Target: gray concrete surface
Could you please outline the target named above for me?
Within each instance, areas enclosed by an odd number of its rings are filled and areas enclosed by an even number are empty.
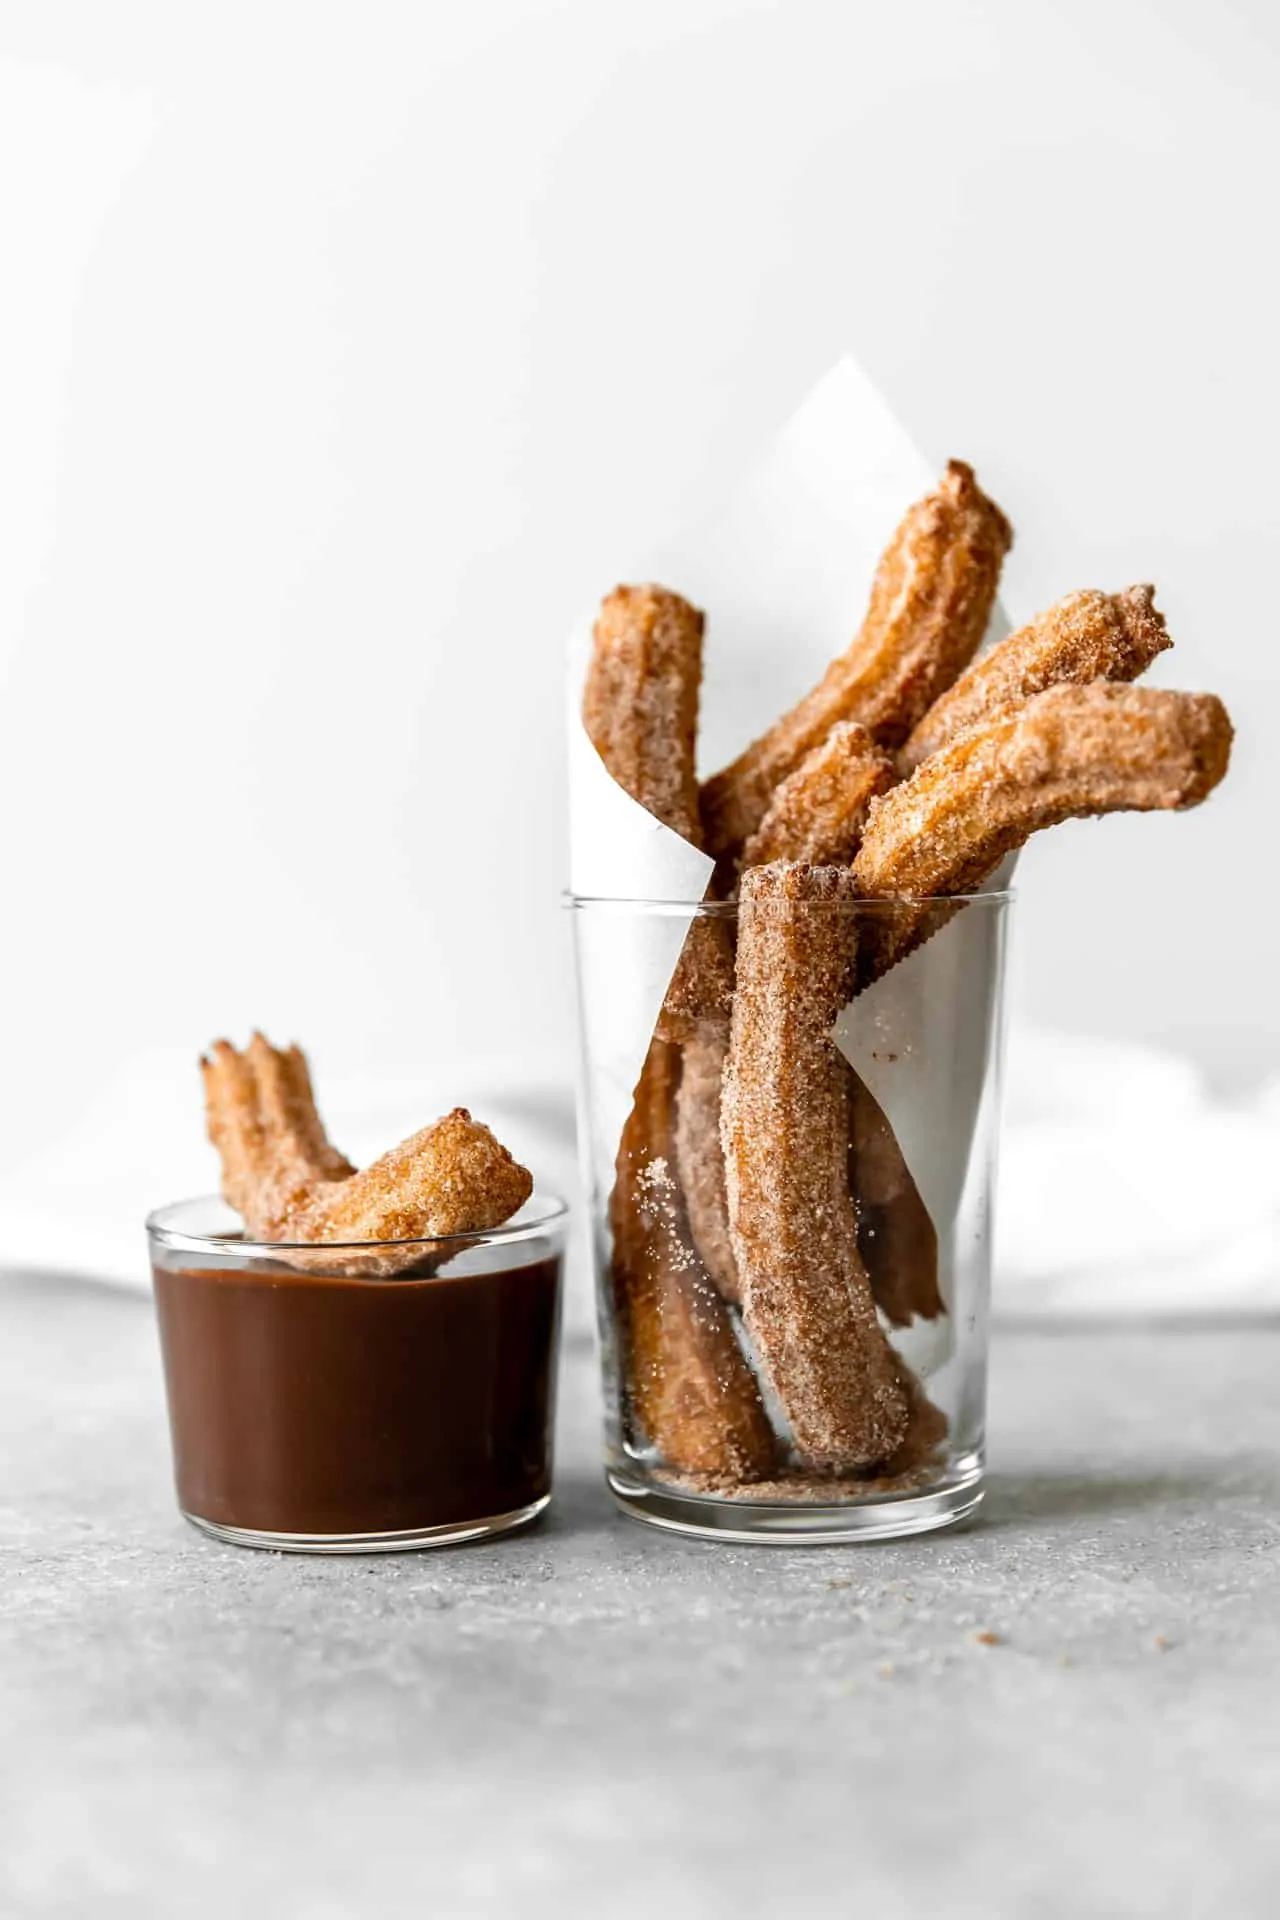
[[[608,1914],[611,1918],[830,1913],[865,1916],[1272,1915],[1280,1904],[1280,1327],[999,1335],[993,1393],[994,1480],[985,1519],[965,1532],[876,1547],[803,1551],[720,1548],[671,1540],[613,1515],[597,1478],[591,1355],[568,1355],[561,1466],[554,1511],[537,1531],[490,1546],[414,1556],[327,1561],[258,1555],[210,1543],[179,1522],[172,1505],[154,1331],[145,1302],[68,1281],[11,1275],[0,1290],[0,1914],[11,1916]]]

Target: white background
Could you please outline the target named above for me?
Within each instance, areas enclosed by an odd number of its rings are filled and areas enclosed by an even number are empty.
[[[855,350],[931,459],[969,457],[1019,529],[1008,575],[1013,602],[1152,578],[1178,644],[1154,677],[1223,693],[1241,730],[1230,783],[1200,814],[1064,828],[1024,860],[1015,1008],[1042,1026],[1168,1042],[1241,1090],[1280,1066],[1274,840],[1278,817],[1276,180],[1280,177],[1280,12],[1266,4],[674,0],[501,4],[0,3],[0,1151],[9,1180],[133,1153],[139,1198],[211,1183],[191,1069],[202,1043],[256,1024],[308,1043],[332,1085],[370,1077],[465,1101],[511,1072],[572,1073],[567,941],[555,900],[564,875],[560,653],[571,619],[669,529],[711,504],[834,358]]]

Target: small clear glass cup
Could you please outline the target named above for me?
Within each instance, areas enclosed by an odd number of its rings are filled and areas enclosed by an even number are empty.
[[[244,1239],[238,1217],[217,1197],[178,1203],[153,1212],[147,1223],[180,1511],[198,1528],[231,1544],[314,1553],[381,1552],[447,1545],[505,1532],[534,1522],[550,1502],[556,1371],[567,1207],[554,1196],[537,1194],[499,1229],[426,1241],[299,1246],[257,1244]]]
[[[848,1082],[836,1135],[820,1128],[815,1153],[827,1153],[850,1208],[842,1232],[857,1235],[856,1266],[876,1300],[870,1340],[888,1342],[912,1412],[898,1452],[881,1462],[805,1459],[785,1400],[797,1377],[790,1360],[786,1391],[770,1362],[767,1317],[761,1308],[762,1346],[735,1261],[740,1247],[729,1224],[729,1202],[711,1191],[724,1177],[717,1098],[706,1098],[708,1060],[714,1087],[731,1038],[728,1014],[701,1015],[680,1025],[673,1113],[645,1149],[658,1166],[636,1169],[634,1093],[671,973],[695,923],[712,919],[731,952],[737,942],[736,904],[568,898],[574,929],[580,1036],[579,1134],[596,1278],[605,1403],[605,1480],[628,1514],[664,1528],[730,1542],[828,1543],[893,1537],[948,1526],[972,1513],[982,1501],[990,1270],[998,1135],[1008,890],[939,901],[859,901],[843,909],[854,952],[880,951],[910,926],[913,950],[849,1000],[826,1040],[831,1072]],[[765,1121],[743,1147],[756,1185],[791,1182],[795,1144]],[[771,1465],[739,1464],[743,1392],[764,1409]],[[844,1339],[845,1303],[857,1280],[842,1293],[831,1283],[831,1322],[819,1320],[817,1341]],[[833,1112],[826,1080],[817,1116]],[[667,1432],[648,1431],[645,1406]],[[830,902],[811,902],[805,912],[831,912]]]

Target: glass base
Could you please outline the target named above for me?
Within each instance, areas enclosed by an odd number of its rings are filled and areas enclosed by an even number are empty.
[[[826,1505],[807,1503],[756,1502],[682,1493],[606,1469],[606,1482],[616,1502],[628,1516],[655,1527],[703,1539],[732,1543],[788,1546],[844,1544],[887,1540],[955,1525],[973,1513],[981,1503],[985,1491],[983,1468],[979,1465],[920,1491],[871,1496],[867,1500]]]
[[[453,1545],[490,1537],[531,1524],[543,1513],[552,1497],[548,1494],[521,1508],[470,1522],[385,1532],[328,1534],[293,1534],[235,1527],[212,1521],[182,1509],[183,1517],[202,1532],[227,1544],[280,1552],[324,1554],[362,1554],[410,1551]]]

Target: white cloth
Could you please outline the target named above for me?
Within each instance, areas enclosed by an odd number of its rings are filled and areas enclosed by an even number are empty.
[[[1022,1029],[1011,1036],[1002,1160],[997,1205],[996,1306],[1007,1313],[1090,1315],[1209,1314],[1280,1309],[1280,1078],[1238,1103],[1215,1099],[1190,1063],[1147,1047]]]
[[[1021,1028],[1011,1036],[997,1220],[995,1304],[998,1312],[1023,1315],[1222,1314],[1280,1309],[1280,1080],[1235,1104],[1212,1098],[1191,1064],[1149,1048]],[[192,1063],[186,1053],[141,1056],[68,1133],[35,1157],[0,1168],[0,1267],[73,1271],[109,1282],[144,1287],[148,1278],[142,1222],[149,1207],[217,1185],[213,1156],[202,1141]],[[462,1096],[534,1170],[539,1184],[579,1201],[569,1078],[565,1062],[518,1065],[477,1087],[474,1071],[438,1071],[428,1083],[328,1083],[323,1100],[336,1139],[358,1158],[371,1156]],[[572,1236],[578,1257],[569,1302],[569,1324],[585,1327],[591,1312],[584,1270],[585,1226],[579,1217]],[[187,1117],[176,1129],[166,1119],[174,1113]]]

